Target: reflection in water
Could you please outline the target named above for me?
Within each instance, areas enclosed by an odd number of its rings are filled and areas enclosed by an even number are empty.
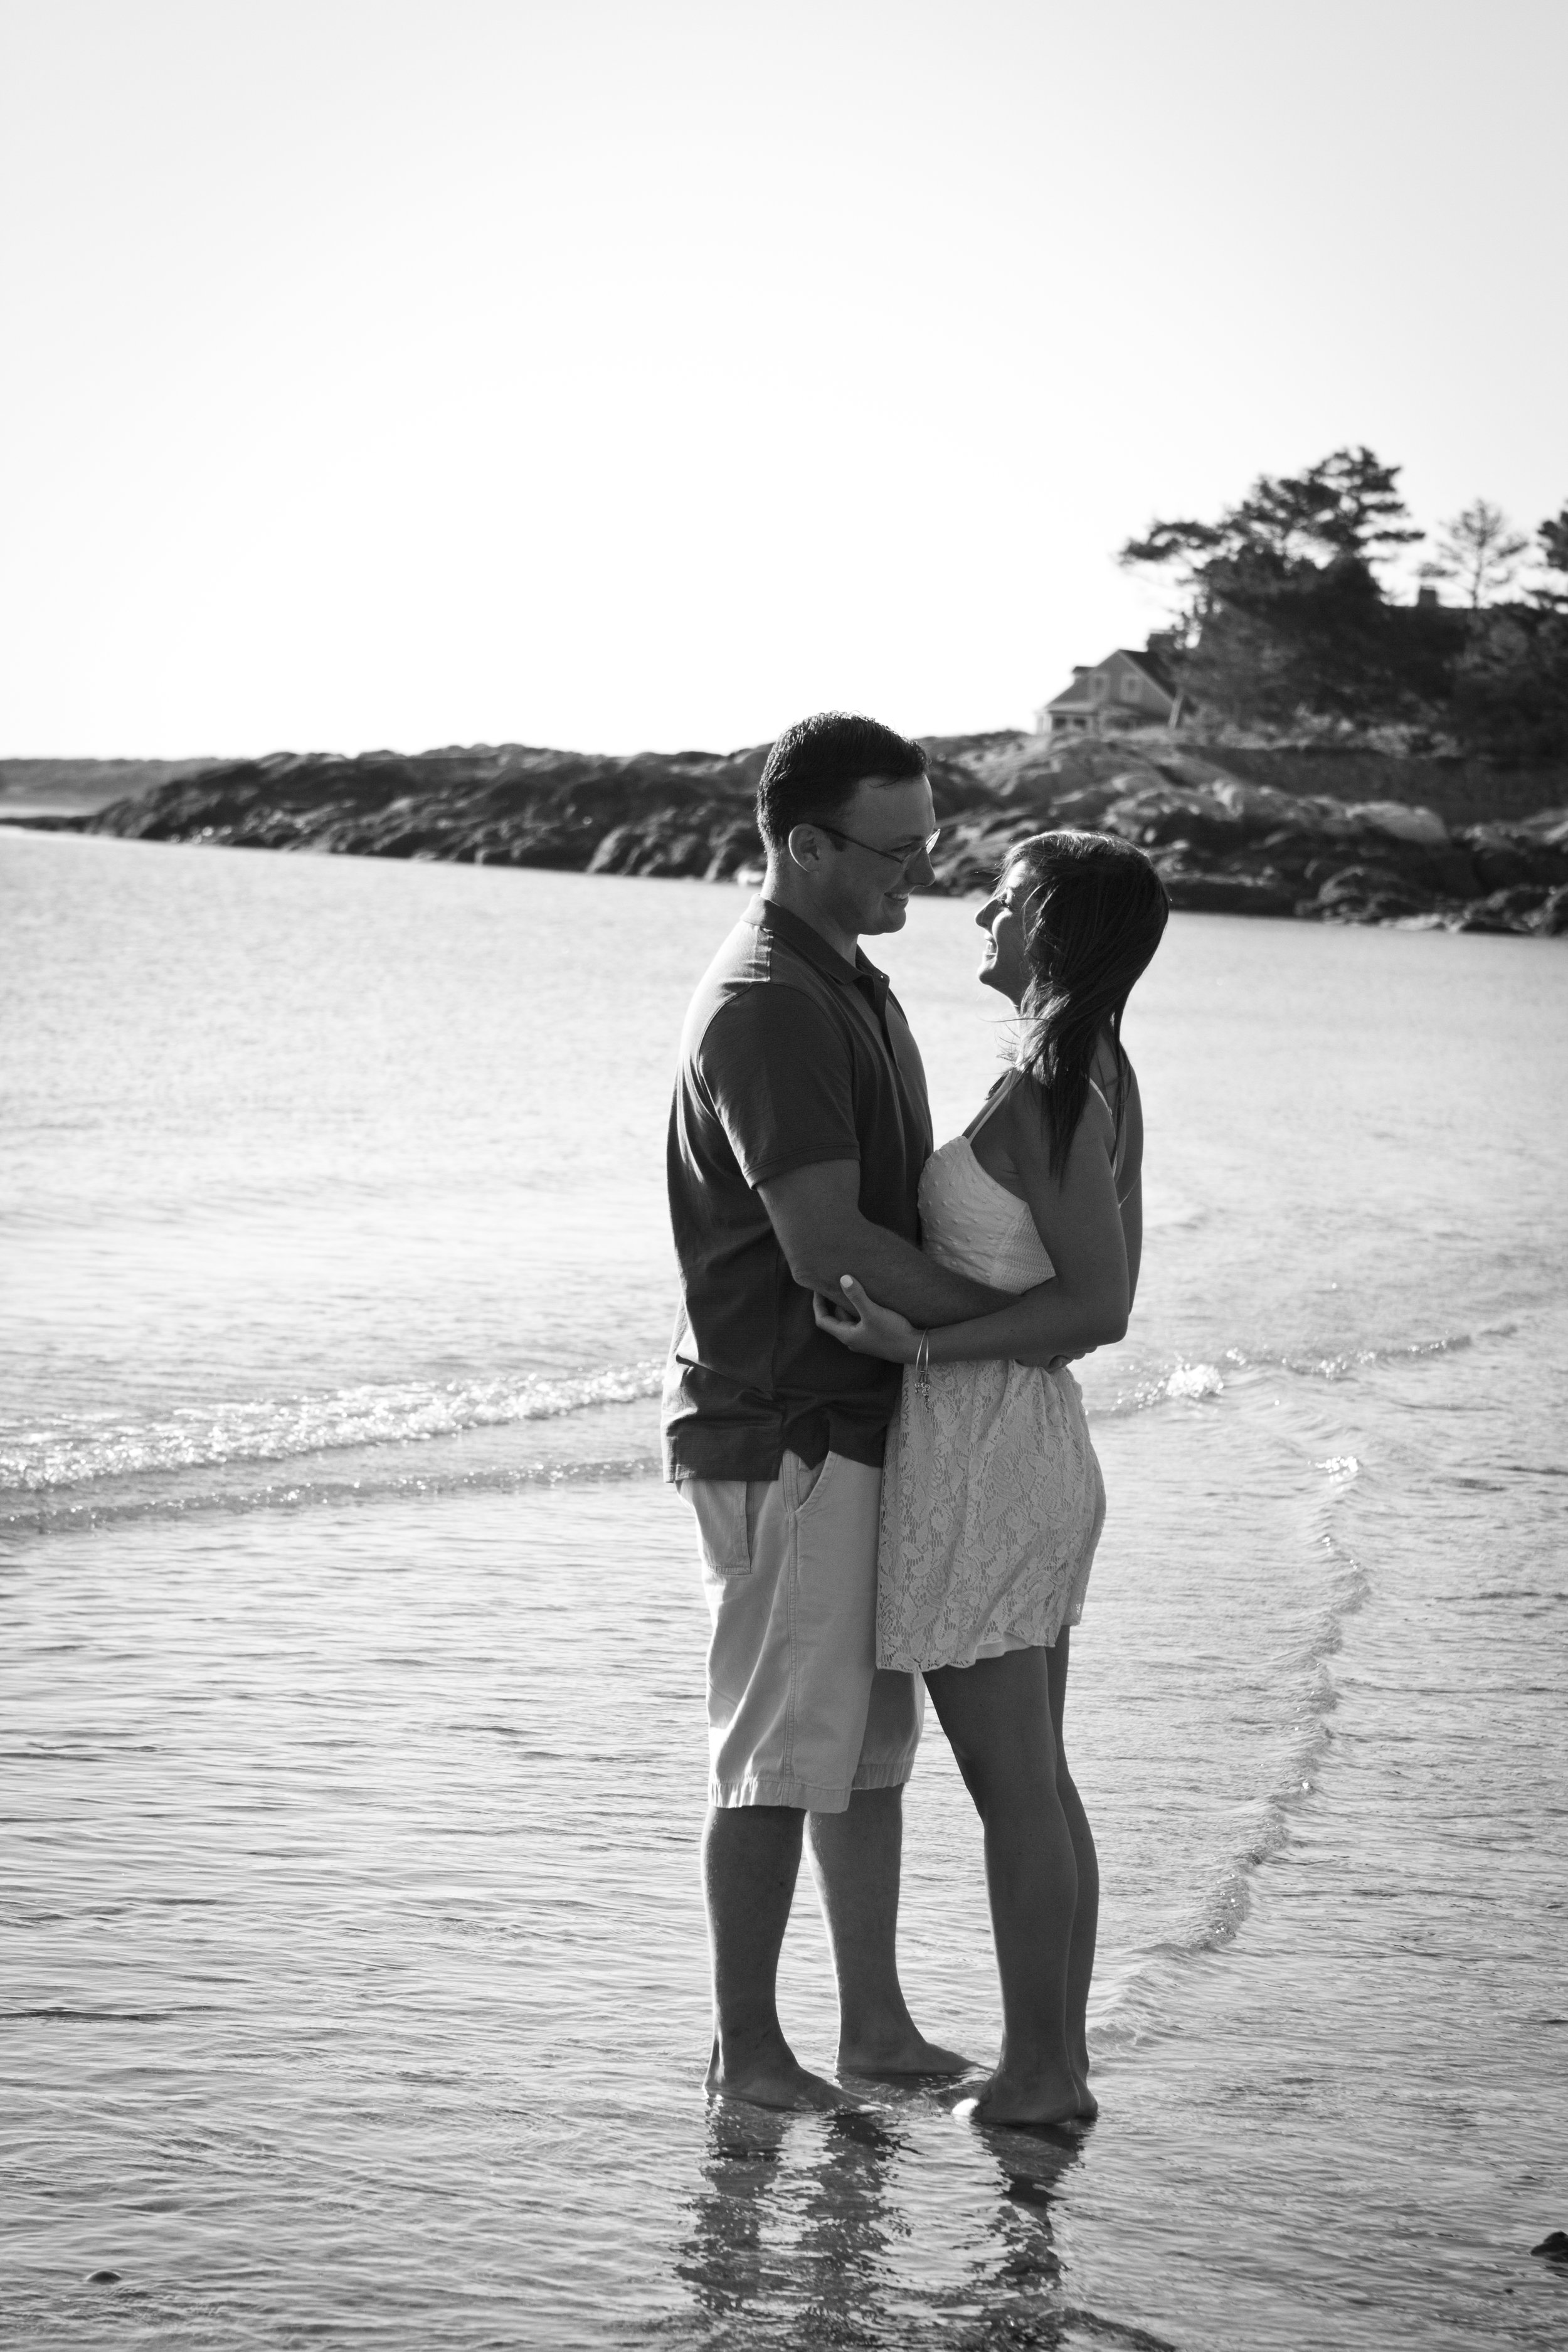
[[[721,2322],[747,2311],[765,2291],[762,2238],[764,2198],[776,2175],[788,2119],[765,2116],[760,2109],[747,2130],[728,2111],[720,2111],[710,2123],[708,2151],[700,2169],[706,2185],[692,2202],[692,2229],[679,2249],[676,2272],[691,2287],[698,2307],[708,2316]]]
[[[896,2163],[909,2145],[868,2112],[859,2110],[827,2118],[825,2151],[805,2168],[798,2204],[799,2231],[791,2269],[798,2300],[795,2333],[805,2343],[875,2342],[875,2312],[896,2276],[892,2250],[900,2232],[900,2219],[889,2196]]]
[[[748,2337],[764,2342],[782,2326],[798,2342],[875,2343],[874,2314],[892,2273],[887,2256],[889,2237],[901,2226],[890,2214],[887,2193],[889,2169],[905,2144],[875,2116],[861,2110],[824,2118],[785,2116],[733,2106],[715,2108],[710,2121],[708,2149],[701,2168],[706,2186],[692,2203],[692,2226],[676,2266],[705,2315],[726,2326],[726,2341],[733,2341],[735,2322],[749,2320]]]
[[[957,2345],[1054,2346],[1061,2341],[1062,2328],[1071,2316],[1056,2294],[1062,2267],[1053,2242],[1051,2209],[1064,2177],[1081,2160],[1083,2142],[1057,2133],[976,2128],[996,2163],[998,2201],[986,2231],[988,2244],[971,2263],[968,2292],[952,2317],[962,2322],[944,2339]]]
[[[923,2250],[900,2189],[900,2168],[914,2150],[893,2113],[860,2111],[830,2117],[784,2116],[734,2106],[712,2111],[698,2192],[676,2266],[716,2341],[730,2345],[880,2346],[890,2344],[1055,2346],[1087,2316],[1061,2299],[1051,2209],[1065,2176],[1083,2159],[1084,2143],[1010,2130],[977,2134],[994,2163],[996,2200],[983,2251],[970,2262],[963,2285],[937,2286],[929,2273],[942,2268],[938,2249]],[[1100,2322],[1110,2340],[1153,2343]]]

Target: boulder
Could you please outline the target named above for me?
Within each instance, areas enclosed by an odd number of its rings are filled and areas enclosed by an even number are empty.
[[[1098,830],[1108,809],[1124,800],[1137,779],[1119,777],[1059,792],[1049,802],[1047,823],[1052,829]]]
[[[1509,932],[1559,937],[1568,930],[1568,885],[1550,893],[1535,885],[1523,885],[1498,890],[1455,911],[1449,927],[1467,931]]]
[[[1430,897],[1392,867],[1354,864],[1340,870],[1323,882],[1318,892],[1314,909],[1320,919],[1358,922],[1381,922],[1430,910]]]
[[[1180,842],[1223,853],[1238,845],[1245,836],[1241,823],[1217,793],[1203,789],[1184,788],[1162,782],[1134,791],[1109,803],[1099,820],[1100,826],[1149,849]]]
[[[1254,915],[1290,916],[1297,911],[1297,894],[1275,873],[1207,872],[1179,858],[1155,859],[1172,907],[1179,910]]]
[[[1543,847],[1558,848],[1568,852],[1568,807],[1542,811],[1518,821],[1512,829],[1520,835],[1538,843]]]
[[[730,880],[739,876],[743,870],[766,864],[763,847],[753,817],[749,814],[742,816],[731,816],[713,832],[709,864],[704,870],[703,878],[710,881]]]
[[[1300,828],[1311,821],[1303,814],[1309,804],[1287,793],[1221,775],[1205,789],[1247,837],[1260,839],[1275,830]],[[1312,803],[1326,822],[1329,816],[1328,803]],[[1310,827],[1316,832],[1322,829],[1321,823]]]
[[[1389,801],[1372,801],[1350,804],[1345,813],[1370,831],[1403,842],[1426,847],[1442,848],[1449,845],[1449,829],[1432,809]]]
[[[702,822],[703,812],[667,808],[614,827],[599,840],[586,866],[587,872],[674,877],[705,876],[714,856],[710,824]],[[753,828],[751,846],[757,845]]]
[[[1466,828],[1459,838],[1469,853],[1482,889],[1489,890],[1536,882],[1549,889],[1568,879],[1568,812],[1545,812],[1542,820],[1513,824],[1491,823]]]

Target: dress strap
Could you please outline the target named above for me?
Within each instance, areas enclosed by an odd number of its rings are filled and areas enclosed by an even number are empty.
[[[1009,1090],[1009,1082],[1017,1074],[1009,1070],[997,1081],[975,1121],[964,1133],[971,1143],[1003,1103]]]

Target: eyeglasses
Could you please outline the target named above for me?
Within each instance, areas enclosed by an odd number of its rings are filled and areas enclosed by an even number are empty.
[[[816,829],[826,834],[838,843],[858,846],[877,856],[889,859],[906,872],[922,855],[929,858],[934,852],[941,839],[941,827],[915,845],[904,849],[890,848],[866,842],[820,820],[811,819]]]

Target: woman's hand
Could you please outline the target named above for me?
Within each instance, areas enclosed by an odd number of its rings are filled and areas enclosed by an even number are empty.
[[[856,1279],[847,1275],[840,1280],[844,1304],[817,1292],[813,1294],[813,1309],[816,1325],[854,1352],[905,1364],[914,1361],[921,1335],[905,1317],[871,1300]]]

